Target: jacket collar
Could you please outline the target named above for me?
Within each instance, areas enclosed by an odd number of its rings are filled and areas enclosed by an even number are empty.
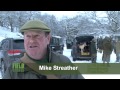
[[[48,59],[49,64],[50,63],[52,58],[51,55],[52,53],[49,45],[48,44],[47,51],[47,56],[46,56]],[[32,58],[28,55],[27,54],[27,53],[24,53],[24,56],[21,58],[27,59],[29,59],[36,60]]]

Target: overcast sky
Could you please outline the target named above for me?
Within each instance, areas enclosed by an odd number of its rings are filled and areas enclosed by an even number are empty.
[[[80,13],[84,13],[84,11],[41,11],[42,14],[45,14],[46,13],[51,15],[55,15],[58,20],[60,20],[62,17],[67,16],[69,18],[71,18],[79,14]],[[100,17],[102,17],[106,15],[104,12],[105,11],[97,11],[97,15]]]
[[[59,20],[63,17],[66,16],[70,18],[71,18],[77,15],[78,13],[78,11],[41,11],[42,14],[46,14],[45,13],[52,15],[55,15],[58,20]]]

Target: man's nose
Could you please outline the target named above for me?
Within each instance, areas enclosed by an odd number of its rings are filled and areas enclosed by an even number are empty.
[[[34,39],[32,37],[30,40],[30,43],[33,43],[34,41]]]
[[[35,42],[31,39],[30,42],[31,43]]]

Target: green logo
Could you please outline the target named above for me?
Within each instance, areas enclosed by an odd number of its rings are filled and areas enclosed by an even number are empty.
[[[24,63],[12,63],[12,68],[13,72],[24,72]]]

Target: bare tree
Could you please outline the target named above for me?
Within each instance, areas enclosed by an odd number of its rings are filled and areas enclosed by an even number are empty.
[[[106,13],[108,17],[109,22],[109,26],[110,30],[114,32],[115,33],[120,32],[120,11],[106,11]]]

